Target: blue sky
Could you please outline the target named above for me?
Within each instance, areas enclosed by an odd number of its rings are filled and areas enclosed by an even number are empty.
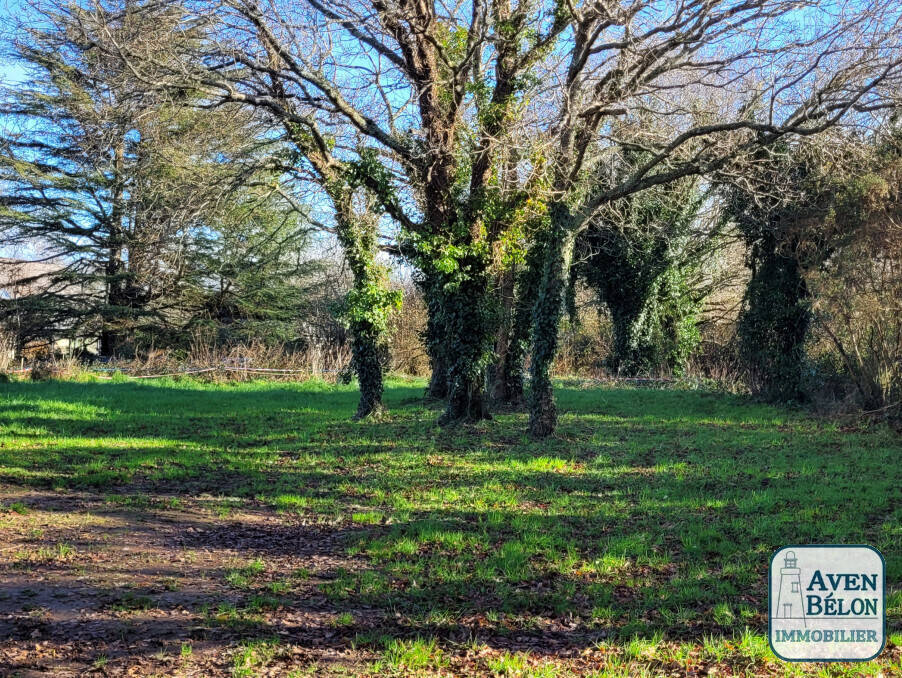
[[[20,18],[24,10],[19,0],[0,0],[0,40],[3,44],[2,52],[0,52],[0,79],[5,85],[21,80],[24,74],[21,68],[10,62],[6,53],[6,45],[10,37],[10,33],[14,28],[15,20]]]
[[[13,22],[20,10],[20,4],[15,0],[0,0],[0,38],[3,44],[0,50],[0,84],[7,86],[12,85],[24,79],[24,71],[16,64],[10,61],[6,52],[6,47],[9,37],[9,32],[12,28]],[[0,256],[11,256],[22,255],[23,253],[11,251],[3,245],[0,249]]]

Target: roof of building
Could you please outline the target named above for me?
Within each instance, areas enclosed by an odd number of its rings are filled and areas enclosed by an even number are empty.
[[[49,276],[63,268],[60,264],[49,261],[35,261],[4,257],[0,257],[0,290],[5,298],[13,298],[36,293],[50,285]]]

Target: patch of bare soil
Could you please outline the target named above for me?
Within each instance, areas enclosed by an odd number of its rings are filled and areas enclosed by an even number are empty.
[[[319,672],[341,667],[354,674],[354,667],[369,659],[363,650],[350,650],[352,637],[364,627],[382,623],[377,610],[359,610],[348,629],[335,624],[337,611],[318,588],[340,568],[353,569],[360,564],[343,555],[341,528],[305,524],[262,507],[223,510],[214,499],[170,500],[142,496],[136,505],[111,502],[92,494],[26,492],[8,487],[0,490],[0,502],[20,508],[0,513],[0,676],[213,676],[234,674],[236,655],[253,642],[278,640],[272,658],[248,675],[281,675],[298,668]]]
[[[365,559],[346,555],[362,529],[346,522],[328,523],[277,512],[262,504],[205,496],[137,494],[107,497],[90,493],[26,491],[12,486],[0,486],[0,677],[143,676],[213,677],[362,675],[376,676],[399,667],[386,667],[379,638],[411,639],[425,629],[394,611],[389,599],[368,605],[353,597],[331,599],[324,593],[344,576],[372,567]],[[652,675],[783,675],[783,667],[772,662],[742,665],[706,657],[699,645],[681,659],[663,658],[644,668],[611,656],[612,647],[582,632],[575,620],[531,617],[529,628],[490,623],[484,614],[467,614],[424,634],[439,638],[441,660],[432,665],[432,675],[455,676],[514,675],[585,675],[614,665],[631,674],[634,667]],[[884,656],[891,666],[899,666],[902,648],[891,645]],[[508,652],[522,653],[506,668],[495,663]],[[636,592],[620,586],[614,596],[627,598]]]

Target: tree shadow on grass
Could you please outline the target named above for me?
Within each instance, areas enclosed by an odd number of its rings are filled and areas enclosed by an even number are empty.
[[[0,406],[0,417],[12,446],[0,450],[2,479],[16,485],[62,486],[127,497],[238,496],[273,520],[250,524],[225,520],[191,531],[184,517],[178,549],[224,549],[271,561],[312,556],[303,549],[312,542],[322,558],[312,585],[303,595],[286,593],[286,609],[312,613],[313,601],[330,615],[348,611],[357,621],[332,633],[337,646],[347,646],[354,634],[378,627],[390,635],[430,634],[454,640],[480,634],[501,647],[533,646],[544,638],[551,653],[567,645],[584,649],[601,638],[664,635],[698,640],[707,634],[732,634],[748,627],[763,633],[767,564],[773,549],[790,542],[873,543],[886,555],[890,592],[897,592],[902,571],[902,503],[898,440],[878,432],[845,435],[830,425],[732,397],[693,392],[629,389],[558,389],[563,415],[558,437],[537,443],[524,437],[525,415],[506,414],[476,426],[441,429],[434,425],[435,413],[418,404],[419,387],[390,387],[385,396],[393,410],[386,421],[350,423],[357,396],[352,390],[305,391],[303,386],[170,387],[127,384],[15,385],[12,396],[45,400],[31,411],[13,399]],[[132,529],[155,529],[153,516]],[[889,616],[889,630],[900,629],[899,617]]]

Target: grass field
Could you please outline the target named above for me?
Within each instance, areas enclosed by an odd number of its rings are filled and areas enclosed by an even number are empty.
[[[525,437],[525,414],[508,414],[474,427],[441,430],[421,398],[423,383],[397,380],[385,392],[391,415],[383,422],[351,423],[357,395],[353,388],[314,383],[201,384],[193,381],[0,384],[0,675],[182,675],[186,676],[425,675],[569,676],[574,675],[902,675],[902,440],[884,428],[856,428],[723,395],[696,391],[560,386],[561,427],[557,438],[537,443]],[[766,575],[770,553],[785,543],[870,543],[883,551],[887,566],[889,643],[879,660],[866,664],[785,664],[772,657],[766,639]]]

